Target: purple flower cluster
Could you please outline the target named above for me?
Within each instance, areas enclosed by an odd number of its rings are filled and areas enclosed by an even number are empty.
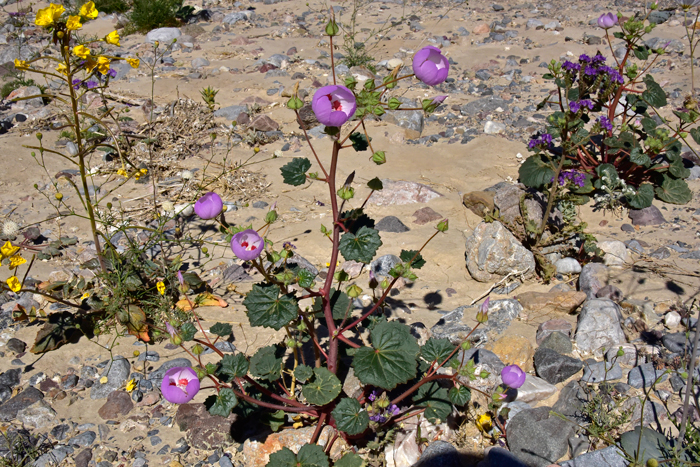
[[[546,133],[538,137],[531,140],[528,145],[529,149],[533,149],[539,146],[543,145],[550,146],[552,143],[552,137],[550,134]]]
[[[584,100],[570,102],[569,105],[571,112],[575,113],[579,112],[579,110],[585,107],[592,111],[593,107],[593,104],[591,100],[587,99],[582,99]]]
[[[82,86],[89,90],[98,87],[99,83],[95,81],[91,80],[85,81],[79,79],[75,79],[72,81],[73,87],[76,91],[77,90]]]
[[[379,423],[384,423],[392,417],[397,415],[400,411],[397,405],[392,404],[382,413],[376,414],[369,417],[370,421],[373,421]]]
[[[570,181],[579,187],[584,187],[586,180],[586,174],[573,170],[566,170],[561,172],[558,178],[559,186],[563,186],[567,184],[568,181]],[[551,178],[551,182],[553,182],[555,178]]]
[[[600,124],[601,128],[611,132],[613,127],[612,124],[608,118],[604,116],[600,116],[602,117],[598,117],[597,122]]]
[[[567,60],[562,63],[562,68],[572,75],[578,74],[583,67],[583,75],[591,78],[599,76],[608,77],[610,81],[622,84],[624,80],[618,70],[605,65],[606,58],[601,54],[596,54],[595,56],[591,57],[586,54],[579,55],[578,64]]]

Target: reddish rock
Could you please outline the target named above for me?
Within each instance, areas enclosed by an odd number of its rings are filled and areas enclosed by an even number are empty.
[[[266,132],[270,131],[274,131],[279,129],[279,124],[272,119],[266,115],[261,115],[257,117],[250,123],[249,128],[254,130]]]
[[[137,403],[137,406],[151,406],[155,404],[160,401],[160,397],[156,391],[152,392],[146,393],[141,401]]]
[[[426,224],[430,222],[435,222],[443,219],[444,217],[439,213],[435,211],[429,207],[424,207],[414,212],[413,215],[416,219],[412,222],[415,224],[422,225]]]
[[[488,24],[482,23],[475,27],[472,32],[477,35],[489,34],[490,30]]]
[[[315,426],[310,426],[298,429],[286,429],[279,432],[270,434],[266,438],[248,439],[244,442],[242,451],[246,461],[246,466],[251,467],[264,467],[269,463],[269,455],[285,447],[296,453],[303,445],[308,444],[315,429]],[[336,459],[349,448],[341,438],[338,438],[334,443],[331,449],[330,456],[332,459]],[[334,430],[330,426],[326,426],[322,431],[317,442],[318,446],[325,447],[328,440]]]
[[[263,107],[271,104],[271,102],[261,98],[257,96],[249,96],[244,99],[244,100],[240,102],[240,105],[245,105],[256,104]]]
[[[643,226],[658,225],[664,224],[666,220],[658,208],[653,205],[640,210],[629,210],[629,215],[633,225]]]
[[[545,293],[535,292],[525,292],[520,294],[516,297],[524,309],[534,312],[541,313],[550,313],[554,312],[565,313],[572,313],[585,301],[587,296],[584,292],[570,291],[566,292],[554,291]]]
[[[259,72],[261,73],[265,73],[268,71],[273,70],[279,68],[271,64],[266,63],[259,68]]]
[[[226,443],[231,442],[232,438],[232,427],[238,418],[236,414],[231,414],[226,418],[210,415],[202,403],[187,403],[179,406],[175,416],[175,422],[182,431],[187,431],[186,437],[189,444],[196,449],[209,450],[215,449]]]
[[[134,405],[129,394],[123,391],[114,391],[109,394],[105,403],[98,411],[98,415],[105,420],[114,420],[123,415],[126,415],[133,409]]]

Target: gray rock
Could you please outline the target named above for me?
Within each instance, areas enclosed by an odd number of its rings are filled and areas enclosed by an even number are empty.
[[[233,25],[241,21],[249,21],[255,18],[256,15],[254,11],[248,10],[233,12],[227,15],[223,19],[223,23],[226,24]]]
[[[165,27],[167,28],[160,28],[150,31],[146,36],[146,41],[152,44],[157,41],[166,46],[172,43],[176,39],[180,38],[182,34],[179,28]]]
[[[579,290],[587,294],[588,299],[596,298],[596,294],[598,290],[606,285],[608,280],[608,272],[607,267],[599,263],[587,263],[582,269],[578,282],[579,286]]]
[[[553,411],[573,420],[580,424],[588,423],[587,416],[583,414],[583,409],[589,398],[589,391],[586,385],[575,380],[570,382],[562,388],[557,401],[553,407]]]
[[[214,117],[223,117],[231,121],[236,121],[239,115],[247,110],[246,106],[238,105],[233,105],[218,109],[214,113]]]
[[[400,263],[401,263],[401,259],[395,255],[390,254],[388,255],[384,255],[372,261],[370,265],[370,271],[379,282],[385,278],[391,279],[391,276],[389,276],[389,271],[395,266]]]
[[[536,467],[545,467],[556,462],[568,452],[568,438],[573,434],[574,428],[573,424],[558,417],[550,414],[551,407],[538,407],[538,408],[522,411],[515,415],[509,424],[507,441],[510,451],[519,459],[529,466]]]
[[[621,326],[622,317],[620,307],[613,301],[602,299],[593,299],[584,303],[579,314],[576,332],[574,339],[580,352],[602,355],[603,348],[610,349],[626,342],[625,336]]]
[[[422,454],[418,463],[415,464],[414,467],[459,467],[462,465],[459,452],[451,443],[439,440],[431,442]]]
[[[671,11],[660,10],[655,10],[650,13],[648,17],[648,22],[656,24],[661,24],[668,20],[671,17],[672,13]]]
[[[383,186],[382,190],[373,192],[369,199],[369,203],[375,204],[380,206],[403,205],[417,203],[426,203],[443,195],[437,192],[428,186],[423,184],[406,181],[396,181],[388,179],[382,179]]]
[[[297,254],[289,258],[285,261],[288,266],[296,266],[300,268],[306,270],[314,275],[318,275],[319,271],[313,264],[303,257]],[[274,264],[277,268],[282,264],[282,260],[281,260]]]
[[[396,125],[404,129],[406,137],[410,139],[416,139],[421,136],[424,126],[424,115],[423,111],[413,110],[391,110],[386,112],[382,117],[383,121]],[[402,102],[402,107],[411,108],[417,108],[421,107],[420,102],[402,97],[397,98]]]
[[[623,451],[616,446],[610,446],[603,449],[586,453],[567,461],[564,461],[559,464],[562,467],[627,467],[629,463],[626,459]]]
[[[8,370],[0,375],[0,385],[9,386],[7,387],[13,388],[20,383],[20,378],[22,373],[22,369],[18,368]]]
[[[674,353],[681,353],[689,352],[692,348],[692,343],[694,340],[695,332],[689,332],[689,337],[686,337],[686,334],[681,332],[677,333],[673,333],[665,334],[662,338],[662,342],[664,346],[670,351]]]
[[[436,338],[447,338],[452,344],[457,345],[463,341],[472,330],[471,327],[463,323],[463,318],[464,310],[468,308],[474,308],[467,306],[462,306],[444,315],[431,329],[432,336]]]
[[[533,277],[535,269],[535,262],[533,254],[522,245],[501,223],[496,221],[491,223],[481,222],[466,241],[466,262],[470,275],[476,280],[482,282],[489,282],[516,271],[525,278]]]
[[[645,226],[654,225],[660,225],[666,223],[666,221],[661,212],[657,207],[653,205],[640,210],[629,209],[629,217],[631,220],[633,225]]]
[[[622,379],[622,370],[619,363],[603,362],[596,362],[594,363],[587,363],[584,367],[583,375],[581,381],[588,383],[598,383],[606,381],[612,381]]]
[[[51,451],[42,455],[35,460],[32,464],[35,467],[52,467],[60,465],[68,456],[74,452],[73,448],[69,446],[58,446]]]
[[[610,284],[609,284],[599,289],[596,293],[596,297],[598,298],[611,300],[618,303],[623,300],[624,296],[622,290],[615,286]]]
[[[564,381],[580,371],[583,366],[581,360],[566,356],[548,348],[544,348],[540,347],[534,354],[534,364],[537,376],[552,384],[556,384]]]
[[[209,66],[210,62],[206,59],[202,57],[197,57],[191,61],[191,67],[193,68],[197,68]]]
[[[18,412],[29,407],[38,401],[44,398],[43,393],[34,387],[29,387],[1,405],[0,406],[0,420],[6,422],[16,418]]]
[[[567,257],[557,260],[554,265],[558,274],[576,274],[580,273],[582,269],[580,263],[576,259]]]
[[[155,362],[159,361],[160,357],[158,353],[158,352],[150,350],[145,352],[140,353],[137,360],[140,361],[144,361]]]
[[[553,331],[542,340],[540,344],[540,349],[550,349],[558,353],[563,354],[567,354],[573,352],[573,347],[570,339],[567,335],[562,332],[558,331]]]
[[[489,302],[488,311],[488,320],[485,327],[489,333],[493,333],[500,334],[506,330],[514,319],[518,317],[523,310],[523,308],[517,299],[502,299],[500,300],[494,300]]]
[[[387,216],[376,222],[375,229],[381,232],[402,233],[409,231],[410,229],[404,224],[398,218],[394,216]]]
[[[669,248],[665,247],[660,247],[654,251],[650,254],[651,257],[655,259],[661,260],[669,258],[671,256],[671,252]]]
[[[614,348],[612,348],[607,351],[605,357],[606,361],[618,363],[622,365],[633,367],[644,362],[644,357],[640,357],[641,361],[638,363],[638,355],[636,347],[631,344],[624,344]],[[622,351],[622,355],[617,355],[621,349]]]
[[[577,435],[579,436],[574,435],[568,439],[569,449],[571,457],[575,457],[584,453],[590,448],[590,443],[588,437],[584,434]]]
[[[491,448],[488,452],[486,459],[481,463],[478,464],[479,467],[528,467],[528,464],[524,463],[509,451],[497,446]],[[509,423],[510,419],[506,422]]]
[[[542,21],[532,18],[527,20],[526,24],[526,28],[529,29],[533,29],[542,26],[543,28],[544,24]]]
[[[647,364],[640,365],[629,371],[628,378],[628,384],[635,388],[643,388],[666,381],[668,377],[664,370],[655,370],[653,363],[645,363]]]
[[[68,440],[67,444],[71,445],[75,445],[83,447],[91,446],[95,441],[97,437],[96,433],[93,431],[87,431],[80,434]]]
[[[632,240],[624,242],[628,249],[629,250],[641,255],[645,253],[645,249],[644,248],[639,241],[635,240]]]
[[[489,96],[466,104],[459,110],[464,115],[469,115],[473,116],[481,112],[486,113],[492,113],[499,107],[504,110],[508,110],[508,101],[502,99],[494,96]]]
[[[37,53],[37,49],[34,47],[26,44],[22,44],[24,45],[20,48],[15,45],[7,47],[3,47],[0,53],[0,64],[12,63],[16,59],[29,60]]]
[[[192,367],[192,364],[190,360],[186,358],[178,358],[171,360],[164,363],[157,369],[152,372],[147,378],[152,382],[154,386],[160,387],[164,374],[170,369],[176,367]]]
[[[17,418],[23,425],[35,428],[42,428],[52,424],[57,416],[56,411],[47,403],[42,399],[23,409],[18,411]]]
[[[119,356],[108,363],[106,368],[102,373],[102,377],[106,376],[108,378],[107,382],[103,384],[98,380],[91,388],[90,396],[92,400],[105,398],[112,392],[121,387],[127,380],[130,373],[130,362],[123,357]]]
[[[16,354],[23,353],[26,349],[26,343],[25,343],[19,339],[15,338],[10,338],[6,344],[6,348],[10,351]],[[5,384],[1,382],[1,380],[0,383]]]
[[[568,338],[571,336],[572,326],[568,321],[562,318],[556,318],[544,322],[538,326],[536,334],[536,343],[541,346],[549,335],[555,332],[559,332]],[[570,353],[560,349],[554,348],[552,349],[561,353]]]
[[[485,81],[491,78],[491,75],[488,70],[484,69],[479,69],[475,74],[476,78],[481,79],[479,80]]]
[[[517,390],[517,401],[529,403],[534,403],[545,400],[557,393],[557,387],[541,378],[528,374],[527,375],[524,384],[519,388]]]
[[[628,259],[628,253],[627,248],[623,242],[615,240],[609,241],[600,241],[597,245],[605,254],[603,258],[605,265],[614,268],[622,268]]]
[[[503,369],[506,365],[494,352],[481,348],[472,348],[472,349],[465,351],[460,350],[457,354],[458,361],[462,361],[462,359],[466,362],[469,360],[473,360],[476,365],[481,365],[487,367],[489,371],[495,374],[500,374]]]

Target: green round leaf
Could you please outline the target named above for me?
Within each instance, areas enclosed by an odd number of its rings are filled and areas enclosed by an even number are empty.
[[[238,403],[238,399],[232,389],[228,388],[222,388],[218,394],[219,395],[214,394],[210,396],[205,400],[204,404],[210,414],[224,417],[228,417],[232,410]]]
[[[526,159],[519,169],[519,177],[521,182],[528,187],[535,188],[540,188],[550,183],[554,175],[554,171],[549,164],[544,161],[540,155],[533,155]]]
[[[468,403],[471,399],[471,390],[463,385],[458,387],[452,387],[448,393],[450,401],[457,406],[463,406]]]
[[[667,104],[666,94],[658,83],[657,84],[651,74],[646,74],[643,80],[646,86],[646,90],[642,94],[643,100],[655,108],[661,108]]]
[[[312,368],[306,365],[299,365],[294,371],[294,377],[299,381],[303,383],[304,382],[310,379],[313,374]]]
[[[338,429],[350,435],[356,435],[361,433],[366,430],[369,424],[369,416],[367,412],[362,410],[360,403],[356,399],[350,398],[343,398],[336,406],[331,413]]]
[[[415,259],[411,262],[410,267],[417,269],[422,268],[426,262],[422,256],[417,250],[402,250],[400,254],[400,259],[405,263],[407,263],[416,255]]]
[[[305,384],[302,389],[302,394],[311,405],[322,406],[328,404],[340,394],[342,387],[340,380],[331,372],[325,368],[321,367],[314,369],[314,380]]]
[[[250,361],[250,372],[253,376],[271,381],[274,381],[280,378],[281,372],[282,359],[276,357],[276,349],[273,345],[259,349],[251,358]]]
[[[421,349],[420,356],[428,362],[438,361],[436,362],[441,363],[446,359],[447,359],[456,347],[450,343],[449,339],[443,338],[438,339],[433,337],[431,337]]]
[[[687,204],[692,198],[692,193],[684,180],[666,178],[663,182],[661,187],[657,187],[655,191],[658,198],[665,202],[673,204]]]
[[[334,463],[334,467],[363,467],[365,464],[363,459],[358,455],[354,453],[348,452],[340,459]]]
[[[180,335],[183,341],[192,341],[197,331],[197,329],[192,323],[188,322],[183,324],[180,330]]]
[[[293,160],[280,168],[284,183],[294,186],[304,185],[306,179],[306,173],[311,167],[311,162],[306,158],[293,158]]]
[[[362,347],[356,351],[353,361],[356,376],[362,383],[380,387],[386,390],[391,390],[399,384],[405,383],[416,376],[417,356],[420,350],[415,338],[410,333],[410,328],[402,323],[394,321],[378,323],[371,333],[372,347]]]
[[[635,209],[643,209],[647,207],[651,206],[654,196],[654,190],[652,185],[646,183],[639,186],[635,195],[628,195],[626,196],[628,204]]]
[[[227,337],[231,335],[232,331],[232,324],[217,323],[208,330],[212,333],[221,337]]]
[[[333,319],[344,319],[351,314],[352,310],[350,299],[346,293],[341,291],[335,290],[336,289],[331,287],[330,296]],[[320,314],[322,318],[322,300],[319,296],[314,299],[313,310]]]
[[[352,260],[364,263],[370,263],[374,257],[378,249],[382,244],[378,231],[363,225],[355,234],[348,232],[341,237],[339,248],[342,255],[348,261]]]
[[[425,407],[424,415],[431,423],[436,424],[446,420],[452,411],[452,407],[447,390],[439,386],[437,382],[433,381],[421,386],[413,399],[415,405],[421,407]]]
[[[272,328],[278,330],[297,317],[298,308],[298,304],[293,294],[281,295],[280,288],[276,285],[267,285],[263,286],[255,284],[244,300],[243,305],[247,308],[249,321],[252,326],[260,326]]]
[[[231,381],[234,377],[242,377],[247,374],[249,367],[249,363],[244,354],[240,353],[234,355],[225,355],[221,361],[216,375],[222,377],[227,381]]]
[[[329,467],[328,458],[324,452],[323,448],[317,444],[306,444],[300,448],[297,456],[288,448],[285,447],[278,451],[270,455],[269,461],[265,467]]]

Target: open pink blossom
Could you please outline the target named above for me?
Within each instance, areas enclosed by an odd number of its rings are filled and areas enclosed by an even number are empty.
[[[188,367],[175,367],[165,372],[161,385],[161,391],[165,399],[172,403],[181,404],[189,402],[197,394],[200,389],[200,382],[194,370]]]
[[[618,22],[618,16],[613,13],[609,12],[600,16],[597,20],[597,25],[603,29],[608,29],[614,27]]]
[[[318,121],[326,126],[335,127],[340,127],[353,116],[357,108],[355,96],[347,87],[338,85],[330,85],[321,88],[316,91],[312,100],[312,109]]]
[[[197,200],[194,206],[195,213],[202,219],[212,219],[218,216],[223,211],[223,202],[219,195],[213,192],[208,192]]]
[[[517,365],[510,365],[503,368],[501,372],[501,377],[504,384],[509,387],[515,389],[520,388],[524,384],[526,377],[526,373]]]
[[[234,235],[231,241],[231,246],[232,250],[237,257],[242,260],[247,261],[255,259],[260,256],[264,248],[264,240],[255,230],[249,229]]]
[[[433,86],[442,83],[447,79],[449,70],[449,64],[448,60],[441,52],[441,50],[433,46],[426,46],[415,54],[412,65],[415,76],[424,83]]]

